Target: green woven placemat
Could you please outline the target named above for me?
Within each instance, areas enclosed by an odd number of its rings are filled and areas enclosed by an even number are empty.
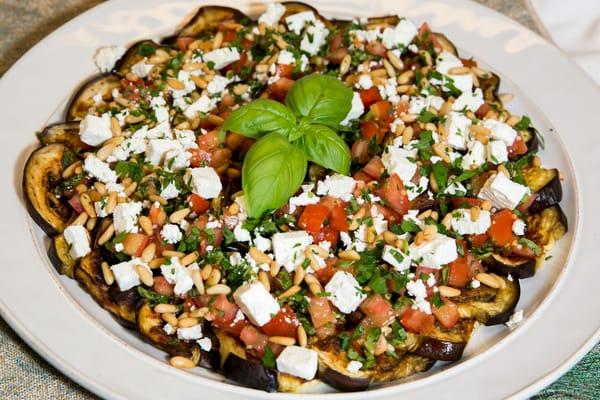
[[[93,399],[98,398],[61,374],[24,344],[6,323],[0,319],[0,400],[46,399],[50,400]],[[101,2],[101,0],[37,0],[33,1],[15,0],[0,0],[0,77],[28,49],[50,32],[85,10]],[[534,397],[535,400],[564,399],[592,400],[600,399],[600,345],[597,345],[582,361],[556,382]],[[503,13],[534,30],[536,29],[522,0],[475,0]]]

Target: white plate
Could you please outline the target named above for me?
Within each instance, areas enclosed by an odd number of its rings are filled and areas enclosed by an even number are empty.
[[[397,398],[398,393],[413,398],[523,398],[550,383],[584,355],[600,337],[600,297],[595,295],[600,277],[594,245],[598,246],[600,220],[593,207],[600,203],[600,142],[596,120],[600,98],[598,88],[569,60],[542,39],[507,18],[468,1],[372,0],[347,0],[338,2],[321,0],[311,2],[327,16],[345,17],[393,14],[405,15],[417,22],[428,21],[434,29],[445,33],[462,51],[498,71],[503,78],[502,91],[516,92],[518,99],[510,108],[528,114],[546,138],[547,149],[542,155],[545,164],[559,167],[564,175],[565,196],[562,205],[569,219],[570,231],[553,252],[554,257],[534,278],[522,282],[523,293],[518,307],[525,309],[526,321],[512,333],[503,327],[481,328],[469,346],[462,361],[452,366],[441,367],[400,384],[356,394],[332,394],[331,398]],[[0,229],[3,261],[0,289],[0,312],[25,341],[61,371],[90,390],[106,398],[148,399],[183,398],[230,398],[234,393],[249,398],[306,398],[280,394],[268,394],[222,383],[221,376],[198,368],[190,373],[166,365],[163,354],[120,326],[72,281],[58,275],[47,260],[43,235],[27,215],[22,201],[21,184],[23,165],[36,143],[32,133],[63,114],[65,101],[79,82],[95,73],[91,55],[101,45],[129,43],[137,39],[163,36],[172,32],[184,17],[199,5],[198,1],[119,0],[104,3],[63,26],[32,49],[0,80],[0,149],[0,186],[6,190],[0,201],[4,216]],[[219,0],[220,5],[230,5],[251,13],[260,11],[262,6],[246,2]]]

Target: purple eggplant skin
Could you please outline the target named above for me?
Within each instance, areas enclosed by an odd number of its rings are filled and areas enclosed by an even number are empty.
[[[269,392],[276,392],[278,388],[277,370],[268,368],[257,362],[246,360],[233,354],[229,354],[223,366],[223,372],[226,377],[245,386],[252,388]]]
[[[520,280],[516,279],[513,281],[514,285],[514,289],[515,293],[508,299],[506,299],[507,303],[503,311],[495,315],[491,315],[485,323],[484,325],[487,326],[497,325],[506,323],[510,318],[514,312],[520,297],[520,286],[519,281]]]
[[[102,93],[105,99],[111,98],[112,89],[121,87],[120,77],[112,73],[106,73],[93,76],[82,84],[71,98],[68,106],[66,109],[65,121],[69,122],[74,121],[78,121],[84,118],[88,113],[89,108],[95,104],[95,100],[93,100],[93,96],[98,93]]]
[[[423,341],[419,349],[414,353],[420,356],[429,358],[433,360],[454,362],[459,360],[461,358],[467,343],[465,342],[455,342],[445,341],[427,337]]]
[[[558,175],[536,193],[536,197],[534,201],[528,209],[528,212],[536,214],[546,208],[550,207],[557,204],[561,201],[563,196],[562,185]]]
[[[535,275],[535,271],[536,259],[523,259],[525,258],[514,259],[493,255],[492,255],[486,263],[488,267],[489,271],[493,272],[502,276],[506,276],[510,275],[514,278],[523,279],[529,278]]]
[[[363,378],[351,377],[344,374],[336,371],[330,368],[326,368],[321,372],[319,374],[319,378],[324,382],[335,388],[345,392],[354,392],[363,391],[367,389],[370,383],[369,378]]]

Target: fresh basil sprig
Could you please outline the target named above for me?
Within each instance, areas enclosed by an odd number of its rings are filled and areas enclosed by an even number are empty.
[[[349,148],[336,131],[351,109],[353,92],[335,77],[313,74],[300,79],[292,86],[285,99],[285,105],[276,101],[261,99],[253,101],[232,111],[220,129],[221,139],[229,131],[257,140],[246,155],[242,169],[242,184],[250,217],[258,218],[266,211],[277,209],[286,203],[302,184],[307,170],[307,162],[310,161],[344,175],[349,173],[351,160]]]

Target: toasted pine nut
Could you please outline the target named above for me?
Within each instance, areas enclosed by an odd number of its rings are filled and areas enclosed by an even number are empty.
[[[103,275],[104,280],[107,285],[110,286],[114,283],[115,279],[114,274],[110,268],[107,262],[101,262],[101,267]]]
[[[258,279],[268,292],[269,290],[270,292],[271,285],[270,287],[270,282],[266,272],[261,270],[258,275]]]
[[[108,198],[107,203],[105,209],[108,214],[110,214],[113,212],[115,207],[116,207],[117,203],[118,194],[115,192],[110,192]]]
[[[186,266],[193,263],[194,262],[199,258],[199,254],[197,251],[193,251],[195,252],[192,252],[183,257],[180,261],[181,265]]]
[[[158,257],[160,258],[155,258],[153,259],[148,263],[150,268],[153,269],[160,267],[164,263],[165,259],[162,257]]]
[[[144,249],[141,254],[141,258],[144,262],[149,263],[153,259],[155,255],[156,247],[155,243],[149,243]]]
[[[115,232],[114,225],[112,222],[105,230],[102,234],[98,239],[98,245],[102,245],[112,238]]]
[[[133,182],[127,186],[124,190],[125,195],[128,197],[132,195],[135,191],[137,188],[137,182]]]
[[[416,246],[423,244],[426,240],[426,238],[423,232],[424,231],[421,231],[416,233],[414,240],[415,245],[418,245]]]
[[[176,79],[170,78],[172,79],[167,79],[167,82],[166,82],[168,86],[175,90],[181,90],[185,89],[185,85],[180,81]]]
[[[496,278],[494,276],[487,273],[480,273],[475,276],[476,277],[474,278],[487,286],[498,289],[500,285]]]
[[[69,178],[75,174],[75,172],[76,168],[81,166],[82,164],[82,162],[80,161],[76,161],[70,165],[65,169],[64,170],[62,174],[62,178],[65,179]]]
[[[325,258],[329,256],[329,252],[321,247],[317,245],[309,245],[307,248],[307,249],[323,258]]]
[[[117,137],[121,136],[122,132],[118,119],[115,117],[111,117],[110,122],[110,129],[113,136],[113,137]]]
[[[378,77],[382,78],[386,76],[387,74],[386,70],[384,68],[380,68],[378,69],[372,70],[370,73],[372,78],[378,78]]]
[[[97,217],[94,206],[93,205],[90,197],[88,193],[82,193],[80,197],[80,201],[83,208],[90,218],[95,218]]]
[[[196,309],[189,312],[189,316],[195,318],[202,318],[207,314],[209,310],[208,307],[202,307],[197,309]]]
[[[228,286],[224,284],[217,284],[206,289],[206,294],[211,295],[216,295],[223,294],[227,295],[227,294],[231,293],[231,288]]]
[[[360,224],[359,221],[364,217],[365,213],[366,212],[364,208],[362,208],[356,212],[353,217],[350,225],[349,228],[350,231],[353,231],[359,228]]]
[[[175,356],[170,358],[169,362],[170,362],[171,366],[182,369],[188,369],[193,368],[197,365],[190,359],[182,356]]]
[[[274,260],[269,263],[270,271],[271,276],[274,277],[278,274],[281,267],[281,266]]]
[[[490,211],[492,207],[492,205],[491,201],[487,200],[483,200],[481,204],[481,209],[486,211]]]
[[[401,121],[405,123],[411,123],[416,121],[418,117],[418,115],[416,114],[405,114],[400,116]]]
[[[154,312],[161,314],[166,313],[170,313],[174,314],[178,311],[178,307],[176,305],[170,304],[157,304],[154,308]]]
[[[224,123],[224,119],[221,117],[217,115],[213,114],[208,114],[206,117],[207,122],[216,126],[220,126]]]
[[[295,271],[293,281],[293,285],[298,286],[301,284],[304,279],[305,273],[306,275],[304,268],[299,265],[295,267]]]
[[[170,324],[172,327],[176,328],[178,325],[178,320],[174,313],[168,312],[161,314],[161,318],[166,322]]]
[[[351,56],[350,54],[346,54],[346,56],[344,56],[340,63],[340,75],[343,76],[347,73],[350,67],[351,63]]]
[[[95,228],[98,218],[89,218],[85,225],[85,226],[88,231],[92,231]]]
[[[414,132],[413,128],[411,126],[404,128],[402,135],[402,142],[405,146],[406,145],[412,140]]]
[[[82,226],[87,223],[88,218],[89,218],[87,213],[85,211],[81,213],[69,224],[73,226],[76,225],[82,225]]]
[[[110,143],[105,145],[97,151],[96,156],[99,160],[105,161],[112,153],[116,147],[115,143]]]
[[[205,289],[201,274],[199,269],[196,269],[191,272],[191,277],[198,292],[201,295],[205,293]]]
[[[491,276],[495,278],[498,284],[500,289],[505,289],[506,287],[506,282],[503,278],[498,275],[494,273],[490,273]]]
[[[307,335],[305,330],[302,325],[299,325],[297,329],[297,332],[298,344],[303,347],[306,347],[307,343]]]
[[[176,224],[180,222],[186,217],[190,214],[191,210],[188,208],[184,208],[178,210],[174,212],[170,215],[169,220],[172,223]]]
[[[212,46],[213,50],[218,49],[220,48],[223,42],[224,37],[222,31],[218,31],[215,35],[213,39]]]
[[[452,213],[447,213],[442,220],[442,224],[447,230],[451,229]]]
[[[338,257],[343,260],[348,261],[356,261],[360,260],[360,255],[357,251],[353,250],[344,250],[346,251],[341,251],[338,253]]]
[[[139,265],[135,265],[135,270],[143,284],[150,287],[154,285],[154,280],[152,274],[152,273],[149,268],[146,267],[138,264]]]
[[[385,231],[383,234],[383,240],[389,245],[393,245],[395,242],[397,238],[397,235],[390,231]]]
[[[173,250],[163,250],[162,255],[165,257],[170,257],[183,258],[185,255],[185,253]]]
[[[249,88],[249,85],[243,84],[238,84],[233,87],[233,93],[239,96],[240,96],[247,92]]]
[[[277,344],[284,346],[291,346],[295,344],[296,343],[296,339],[292,337],[280,336],[272,336],[270,337],[269,338],[269,342]]]
[[[439,186],[435,177],[435,175],[432,171],[429,175],[429,183],[433,192],[436,193],[439,191]]]
[[[499,164],[497,168],[498,172],[502,173],[506,176],[510,178],[510,173],[506,167],[502,164]]]
[[[455,297],[460,296],[461,292],[460,290],[455,288],[443,285],[437,287],[441,296],[446,297]]]
[[[287,290],[279,295],[277,299],[281,300],[294,295],[300,291],[302,287],[298,286],[292,286]]]
[[[417,219],[421,220],[425,220],[427,218],[431,216],[432,210],[430,209],[428,209],[417,216]]]
[[[221,278],[221,273],[219,269],[213,268],[213,269],[210,275],[207,280],[207,285],[212,286],[217,285],[219,282]]]
[[[463,67],[455,67],[451,68],[448,70],[448,74],[455,75],[461,75],[468,74],[470,73],[470,69],[467,67]]]
[[[386,55],[389,61],[392,65],[395,68],[400,71],[404,69],[404,65],[401,59],[397,56],[391,51],[387,51]]]
[[[144,216],[143,215],[139,217],[138,222],[143,231],[148,235],[152,235],[153,234],[153,230],[152,223],[148,216]]]
[[[255,247],[251,247],[249,251],[250,256],[258,263],[261,264],[265,263],[269,263],[271,262],[271,258],[266,255],[266,254]]]
[[[209,265],[205,265],[201,270],[201,276],[203,280],[207,280],[211,274],[213,269],[212,265],[208,264]]]
[[[198,319],[196,318],[189,317],[185,317],[183,318],[179,318],[178,321],[178,327],[184,328],[191,327],[197,325],[198,325]]]
[[[166,200],[160,196],[155,194],[150,194],[148,197],[149,200],[153,202],[157,202],[162,205],[164,206],[165,205],[168,203],[167,200]]]
[[[396,76],[396,72],[393,66],[392,65],[388,60],[384,59],[383,60],[383,65],[386,72],[389,77],[394,77]]]

